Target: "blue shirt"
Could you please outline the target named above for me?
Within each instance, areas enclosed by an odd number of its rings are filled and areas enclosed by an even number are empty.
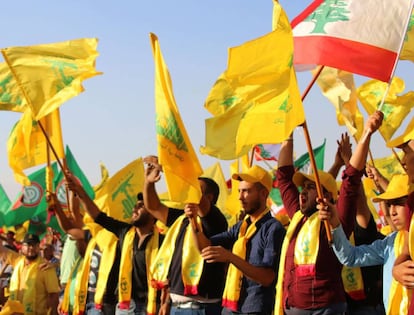
[[[280,222],[271,216],[270,212],[256,222],[256,232],[247,243],[246,254],[246,259],[252,266],[271,268],[275,271],[276,277],[275,281],[270,286],[266,287],[250,279],[243,277],[238,307],[240,312],[247,313],[269,313],[273,310],[275,298],[275,286],[277,279],[279,261],[282,244],[286,231]],[[213,236],[210,238],[212,245],[220,245],[229,250],[231,250],[238,237],[242,220],[233,226],[227,231]]]
[[[394,243],[397,233],[398,232],[393,232],[383,239],[374,241],[372,244],[366,245],[353,246],[346,237],[341,225],[337,228],[333,229],[333,238],[334,242],[333,247],[335,253],[339,261],[344,265],[351,267],[363,267],[377,265],[383,265],[383,300],[385,309],[387,309],[388,303],[388,297],[390,290],[392,279],[392,270],[395,260]]]

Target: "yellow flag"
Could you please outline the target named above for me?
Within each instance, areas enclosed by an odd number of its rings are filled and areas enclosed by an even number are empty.
[[[95,201],[105,213],[114,218],[126,222],[130,222],[131,220],[132,212],[137,200],[137,193],[142,192],[144,181],[144,167],[141,157],[128,164],[112,176],[108,178],[100,189],[96,192]]]
[[[61,129],[59,109],[57,109],[49,114],[38,122],[32,118],[31,110],[25,111],[10,133],[7,144],[8,155],[9,159],[9,164],[14,173],[16,181],[24,185],[30,185],[30,182],[22,170],[48,162],[48,150],[46,138],[39,124],[43,126],[53,147],[59,158],[65,158]],[[57,159],[49,150],[49,161],[53,161]]]
[[[104,187],[109,177],[109,173],[106,167],[103,163],[104,162],[100,162],[101,176],[101,181],[97,185],[93,186],[93,191],[94,189],[95,193],[99,191],[102,187]]]
[[[83,91],[82,81],[99,74],[95,69],[95,60],[98,55],[96,50],[97,44],[97,39],[93,38],[87,38],[55,43],[31,46],[13,47],[2,49],[2,53],[8,66],[22,93],[21,98],[26,100],[32,112],[35,119],[38,120],[55,110],[64,102],[77,95]]]
[[[399,159],[402,160],[403,152],[401,151],[397,153],[398,158],[393,154],[389,156],[381,158],[375,159],[374,160],[374,164],[377,169],[383,176],[389,180],[396,174],[402,174],[406,173],[402,166],[398,160]]]
[[[158,155],[159,161],[163,168],[168,191],[171,201],[186,203],[199,203],[201,196],[201,189],[199,184],[198,177],[202,174],[202,170],[189,138],[185,129],[174,98],[171,79],[160,49],[158,39],[155,34],[150,33],[150,36],[155,64],[155,90],[156,124],[158,147]]]
[[[325,66],[319,76],[317,82],[322,91],[323,95],[333,104],[336,110],[337,119],[338,125],[346,125],[351,135],[358,141],[362,135],[364,122],[363,116],[359,110],[357,103],[357,98],[353,75],[354,74],[338,69]]]
[[[19,87],[10,70],[7,63],[0,63],[0,110],[6,110],[10,111],[23,112],[27,107],[27,103],[21,92]]]
[[[384,115],[383,123],[379,130],[385,141],[388,141],[399,127],[406,116],[414,105],[414,92],[411,91],[403,95],[399,96],[405,89],[405,84],[403,80],[397,77],[393,77],[388,94],[385,99],[385,101],[381,110]],[[378,107],[386,90],[388,83],[376,80],[370,80],[362,85],[357,89],[358,97],[361,103],[370,116]]]
[[[240,209],[232,207],[228,207],[227,201],[230,194],[221,166],[219,161],[208,168],[204,169],[204,172],[202,176],[210,178],[214,180],[218,184],[220,191],[219,197],[217,201],[217,205],[226,218],[229,226],[231,226],[236,223],[238,211]]]
[[[412,11],[406,35],[405,36],[403,45],[401,53],[399,58],[403,60],[407,60],[414,61],[414,11]]]
[[[209,94],[205,102],[205,108],[215,116],[206,120],[206,146],[201,148],[201,152],[223,159],[234,159],[244,154],[251,149],[253,145],[261,143],[278,143],[287,138],[294,128],[304,122],[304,112],[294,70],[292,66],[293,52],[293,37],[288,18],[281,7],[277,27],[273,32],[229,50],[227,70],[219,77]]]

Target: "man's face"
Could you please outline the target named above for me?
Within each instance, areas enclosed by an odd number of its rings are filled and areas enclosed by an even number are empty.
[[[254,183],[250,183],[245,181],[240,181],[239,186],[239,199],[241,203],[242,207],[246,214],[253,215],[262,207],[260,194],[261,194],[263,189],[265,189]]]
[[[316,205],[317,191],[315,182],[306,179],[303,183],[302,186],[302,190],[299,197],[300,207],[301,211],[305,214],[309,214],[314,212],[316,208]]]
[[[135,205],[133,209],[131,220],[133,225],[137,227],[145,226],[148,222],[148,221],[153,219],[149,212],[145,209],[144,204],[142,200],[138,200]]]
[[[402,146],[402,149],[404,153],[404,155],[401,162],[406,171],[408,176],[411,183],[414,183],[414,140],[412,140]]]
[[[37,258],[39,254],[40,248],[39,243],[35,243],[29,242],[31,243],[23,243],[21,249],[22,254],[29,260],[33,260]]]

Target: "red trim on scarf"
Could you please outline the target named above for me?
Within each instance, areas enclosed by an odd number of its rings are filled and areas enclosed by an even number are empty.
[[[227,308],[231,310],[236,312],[238,308],[238,301],[232,301],[227,299],[223,299],[222,302],[222,306]]]
[[[309,264],[307,265],[298,265],[296,268],[296,275],[299,276],[314,276],[316,273],[316,269],[314,264]]]
[[[119,302],[119,309],[126,310],[128,310],[130,306],[130,299],[129,301],[125,301]]]
[[[354,290],[356,291],[347,292],[348,295],[354,300],[362,300],[366,299],[366,296],[364,290]]]
[[[198,285],[185,285],[184,288],[184,294],[185,296],[190,295],[197,295],[198,293]]]

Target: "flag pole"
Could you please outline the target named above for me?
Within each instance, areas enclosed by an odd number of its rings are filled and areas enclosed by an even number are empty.
[[[309,153],[310,163],[313,171],[318,197],[321,200],[323,200],[323,194],[322,187],[320,181],[315,159],[313,152],[311,141],[308,129],[306,119],[302,126],[304,131],[305,139]],[[305,90],[302,96],[302,101],[304,100],[316,81],[322,71],[324,67],[322,64],[314,75],[311,81]],[[324,225],[326,232],[326,234],[329,245],[332,245],[333,241],[330,225],[328,221],[324,219]]]

